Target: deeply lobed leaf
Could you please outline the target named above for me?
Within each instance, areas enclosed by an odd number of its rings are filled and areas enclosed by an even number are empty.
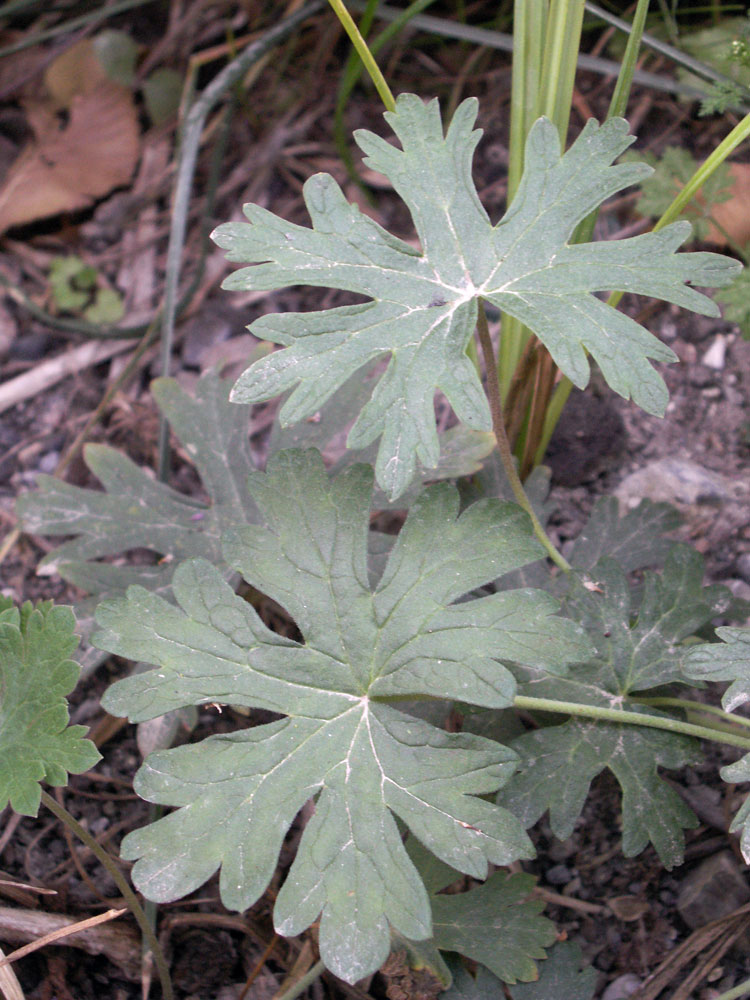
[[[612,560],[604,557],[588,572],[573,578],[565,606],[566,614],[583,624],[598,651],[590,662],[574,667],[568,676],[551,679],[544,671],[515,670],[524,681],[519,690],[526,695],[629,711],[652,711],[627,700],[629,696],[684,679],[689,648],[680,642],[725,609],[731,596],[725,587],[702,587],[703,565],[700,556],[687,546],[673,545],[662,574],[647,573],[635,621],[632,594],[623,570]],[[511,744],[521,754],[523,765],[497,798],[530,826],[549,808],[552,831],[563,840],[571,834],[585,802],[592,779],[608,767],[623,788],[623,850],[631,857],[653,842],[666,868],[681,863],[684,846],[682,828],[696,825],[695,816],[669,785],[659,777],[658,767],[677,768],[694,760],[691,740],[673,733],[608,722],[575,719],[525,734]]]
[[[37,816],[41,796],[40,781],[57,786],[67,785],[68,773],[80,773],[94,766],[101,756],[85,735],[85,726],[70,726],[66,697],[75,686],[81,668],[69,658],[78,645],[73,614],[69,608],[45,602],[35,608],[27,601],[20,610],[0,599],[0,810],[9,802],[15,812],[31,816]]]
[[[715,630],[722,642],[701,644],[693,647],[686,658],[685,675],[696,681],[732,681],[722,696],[722,706],[730,713],[750,700],[750,628],[730,627],[720,627]],[[739,832],[742,855],[750,864],[750,797],[748,797],[738,811],[730,827],[730,832]],[[750,753],[733,764],[721,769],[721,776],[726,782],[741,783],[750,781]]]
[[[726,285],[740,268],[736,262],[712,253],[673,254],[689,233],[689,223],[676,223],[656,233],[598,244],[567,245],[576,225],[608,197],[651,173],[645,164],[610,165],[632,142],[623,119],[589,123],[562,157],[556,127],[542,118],[530,130],[525,154],[526,170],[514,201],[502,220],[493,227],[479,200],[471,175],[472,155],[482,133],[473,129],[478,105],[472,98],[459,105],[445,136],[436,100],[424,105],[416,95],[400,95],[394,112],[384,115],[401,143],[401,150],[366,130],[354,134],[369,166],[385,175],[410,209],[422,250],[393,237],[347,201],[331,175],[317,174],[305,182],[304,195],[313,229],[292,224],[255,205],[244,206],[249,222],[220,225],[213,237],[233,261],[251,263],[224,281],[227,289],[272,289],[300,283],[346,290],[368,297],[367,303],[305,314],[279,313],[258,319],[250,328],[256,335],[286,347],[250,367],[239,379],[231,397],[240,403],[261,401],[293,388],[279,415],[289,425],[311,416],[352,374],[376,358],[390,354],[388,365],[348,436],[348,446],[359,449],[380,437],[376,478],[392,499],[402,494],[415,474],[417,461],[434,468],[440,458],[432,400],[436,389],[443,391],[461,421],[482,431],[490,428],[489,410],[476,370],[465,353],[482,298],[525,323],[546,345],[558,366],[579,387],[588,382],[590,352],[614,390],[654,413],[664,412],[668,391],[648,360],[674,361],[674,353],[626,315],[609,307],[593,294],[606,288],[652,295],[708,315],[718,315],[715,304],[689,285]]]
[[[94,639],[104,649],[160,666],[116,683],[104,697],[108,710],[138,721],[187,704],[223,702],[266,709],[286,716],[280,721],[151,756],[138,774],[137,789],[147,799],[183,808],[152,826],[131,834],[122,845],[125,856],[135,859],[134,880],[150,899],[174,899],[197,887],[221,865],[221,895],[227,907],[246,909],[264,890],[274,870],[283,837],[303,803],[317,795],[315,814],[304,829],[296,859],[276,901],[275,920],[279,933],[298,934],[321,914],[320,945],[326,964],[350,982],[379,967],[389,951],[389,926],[417,941],[432,935],[429,898],[402,844],[394,813],[442,861],[468,874],[485,878],[488,866],[530,855],[530,844],[514,816],[478,797],[502,786],[516,764],[513,751],[478,736],[445,733],[388,703],[417,695],[452,697],[480,705],[509,706],[516,686],[500,657],[559,671],[590,649],[579,628],[553,615],[558,603],[540,591],[524,590],[458,600],[498,574],[540,554],[525,515],[512,505],[488,499],[458,515],[458,492],[446,483],[429,488],[412,508],[374,592],[368,584],[366,555],[373,470],[357,465],[329,482],[318,453],[293,451],[275,455],[266,474],[253,474],[249,489],[268,526],[247,526],[227,534],[225,558],[251,585],[279,602],[292,616],[305,640],[300,644],[268,631],[250,605],[235,594],[211,565],[198,559],[179,566],[172,583],[179,609],[140,587],[129,588],[127,598],[102,603],[96,617],[103,629]]]

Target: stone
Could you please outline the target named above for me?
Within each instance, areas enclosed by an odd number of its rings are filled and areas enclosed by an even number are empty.
[[[626,1000],[634,994],[640,988],[642,981],[638,976],[632,973],[627,973],[620,976],[611,983],[609,985],[602,996],[602,1000]]]
[[[692,505],[703,503],[716,504],[733,499],[732,480],[709,470],[690,460],[677,457],[667,457],[652,462],[626,477],[615,490],[623,514],[638,505],[642,499],[675,504]]]
[[[742,579],[748,583],[750,583],[750,552],[746,552],[739,556],[736,562],[737,572]]]
[[[745,873],[731,852],[723,851],[708,858],[685,876],[682,882],[676,904],[680,916],[691,929],[695,929],[729,914],[750,901],[750,890]]]
[[[710,346],[703,355],[700,362],[707,367],[718,371],[723,370],[725,365],[727,344],[726,339],[723,335],[718,334]]]

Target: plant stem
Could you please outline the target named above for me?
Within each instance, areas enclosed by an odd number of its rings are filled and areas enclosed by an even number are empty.
[[[745,751],[750,751],[750,738],[718,733],[717,730],[684,722],[678,719],[570,702],[523,696],[515,696],[514,701],[515,707],[532,711],[543,711],[583,717],[621,724],[630,724],[651,727],[741,748]]]
[[[743,983],[723,993],[715,999],[717,1000],[737,1000],[750,994],[750,978]]]
[[[328,0],[331,6],[336,14],[370,76],[383,103],[388,111],[395,111],[395,101],[391,91],[365,41],[342,0]]]
[[[325,963],[320,959],[310,970],[281,995],[277,996],[277,1000],[295,1000],[304,992],[306,988],[318,979],[325,970]]]
[[[685,699],[665,697],[642,698],[638,697],[631,700],[644,706],[663,707],[671,707],[680,709],[688,713],[713,715],[719,718],[724,724],[741,728],[750,728],[750,718],[735,715],[725,711],[719,707]]]
[[[524,490],[516,469],[504,425],[495,357],[483,304],[480,301],[477,318],[477,333],[484,358],[487,377],[487,392],[492,418],[493,429],[504,470],[516,500],[531,518],[534,533],[554,563],[565,572],[570,572],[571,566],[553,544],[546,534]]]
[[[151,949],[160,979],[164,1000],[173,1000],[172,985],[166,961],[159,942],[137,897],[107,851],[95,839],[68,811],[43,789],[41,795],[42,803],[87,846],[105,868],[119,888]]]

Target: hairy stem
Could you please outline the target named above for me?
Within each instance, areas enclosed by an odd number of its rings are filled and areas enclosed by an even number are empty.
[[[49,794],[42,789],[41,796],[43,804],[87,846],[105,868],[117,885],[148,943],[153,955],[161,983],[164,1000],[173,1000],[172,985],[166,961],[160,945],[148,919],[136,895],[109,854],[73,816]]]
[[[693,715],[699,714],[716,716],[718,720],[716,728],[727,726],[735,729],[750,728],[750,719],[727,712],[716,706],[686,699],[665,697],[636,697],[631,701],[646,706],[676,708]]]
[[[566,573],[571,570],[571,566],[548,538],[529,501],[517,472],[504,425],[495,357],[483,304],[480,302],[477,320],[477,333],[484,358],[487,375],[487,394],[492,417],[493,430],[504,470],[516,500],[531,518],[534,533],[554,563]]]
[[[577,703],[525,696],[515,696],[514,701],[515,708],[565,714],[621,724],[630,724],[655,728],[737,747],[750,752],[750,738],[726,733],[721,733],[714,729],[688,723],[678,719]]]

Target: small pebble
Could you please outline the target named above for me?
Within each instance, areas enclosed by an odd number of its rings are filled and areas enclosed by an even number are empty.
[[[545,874],[545,878],[548,883],[552,885],[564,885],[571,881],[573,877],[573,873],[570,868],[565,865],[560,864],[552,867]]]
[[[707,366],[702,364],[697,364],[689,370],[689,380],[690,384],[697,388],[706,388],[714,385],[716,378],[715,370],[713,370]]]
[[[608,986],[602,997],[602,1000],[626,1000],[634,994],[640,987],[642,981],[637,975],[628,973],[619,977]]]
[[[42,456],[39,462],[39,471],[40,471],[46,474],[53,474],[60,460],[60,454],[56,451],[51,451]]]
[[[726,340],[724,336],[720,334],[715,337],[712,344],[704,354],[701,359],[702,364],[718,371],[723,370],[725,365],[726,353]]]
[[[750,552],[746,552],[739,556],[736,563],[739,576],[746,582],[750,583]]]

